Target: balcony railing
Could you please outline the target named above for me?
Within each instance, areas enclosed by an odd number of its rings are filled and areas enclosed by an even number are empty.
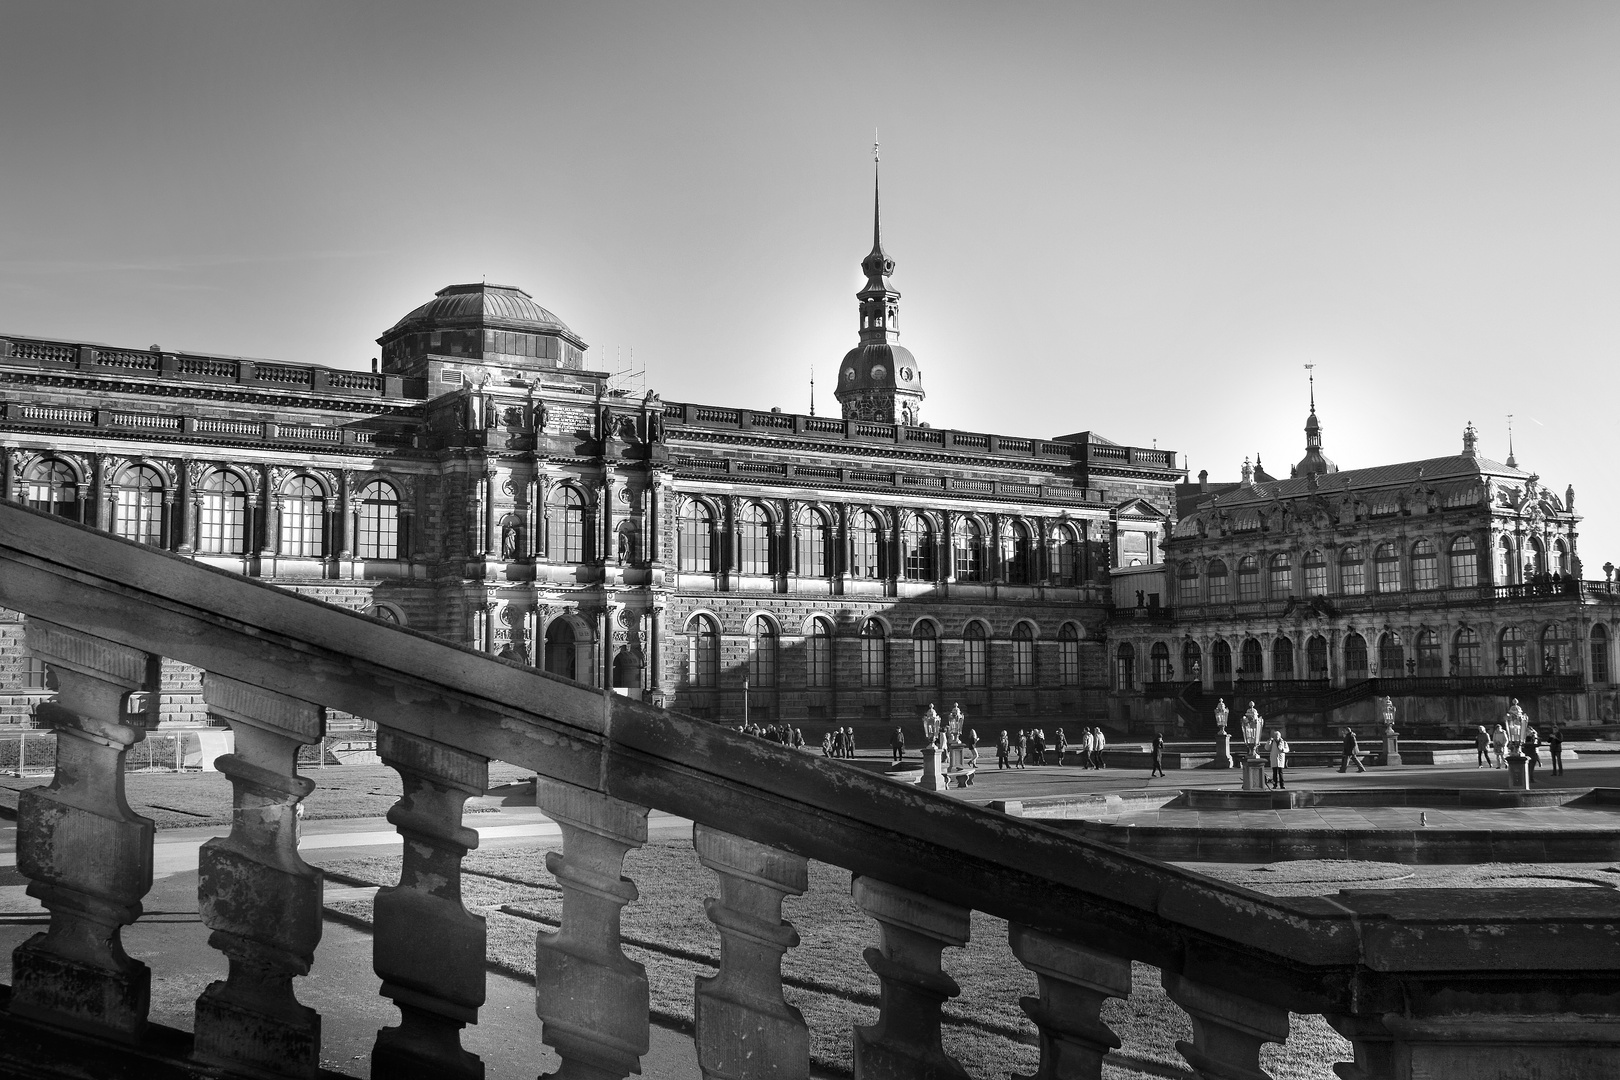
[[[1567,579],[1510,585],[1483,585],[1437,589],[1304,597],[1299,596],[1221,603],[1193,603],[1178,601],[1178,611],[1181,617],[1203,619],[1234,617],[1268,617],[1280,615],[1290,608],[1320,600],[1336,611],[1347,614],[1391,608],[1443,607],[1471,603],[1546,601],[1569,599],[1587,602],[1620,601],[1620,586],[1612,581]]]
[[[1356,1049],[1344,1075],[1570,1078],[1615,1074],[1620,1067],[1620,910],[1602,888],[1344,893],[1332,898],[1273,898],[557,678],[6,504],[0,507],[0,605],[26,613],[28,648],[59,674],[60,700],[44,709],[58,736],[56,783],[24,792],[18,808],[18,869],[50,912],[50,929],[15,950],[5,1024],[55,1032],[54,1052],[71,1057],[78,1038],[131,1042],[232,1075],[313,1077],[318,1069],[320,1016],[295,1000],[319,939],[322,875],[299,859],[295,809],[316,783],[295,773],[295,747],[321,738],[328,708],[376,721],[382,758],[402,774],[405,795],[389,817],[408,840],[401,880],[375,899],[374,965],[403,1021],[377,1033],[371,1074],[392,1077],[481,1077],[483,1064],[459,1045],[484,1000],[485,926],[461,905],[458,880],[472,834],[460,825],[464,800],[485,790],[490,758],[535,770],[541,809],[561,826],[564,848],[546,860],[563,894],[560,932],[537,935],[536,1012],[565,1077],[625,1078],[648,1050],[648,975],[620,950],[620,910],[638,895],[622,874],[625,852],[644,843],[649,808],[693,820],[696,855],[720,880],[707,911],[723,944],[718,975],[696,986],[696,1055],[706,1077],[758,1080],[808,1077],[807,1023],[782,997],[781,957],[799,938],[781,916],[782,897],[804,892],[809,858],[849,869],[855,901],[877,925],[879,947],[865,953],[881,989],[879,1020],[854,1034],[854,1076],[942,1080],[966,1076],[941,1045],[941,1004],[960,990],[939,964],[944,948],[964,945],[974,909],[1009,921],[1009,955],[1034,972],[1040,993],[1021,1002],[1040,1032],[1042,1080],[1095,1077],[1117,1039],[1100,1017],[1104,1001],[1130,994],[1133,960],[1157,967],[1171,999],[1193,1017],[1193,1040],[1177,1044],[1198,1077],[1261,1077],[1260,1047],[1287,1038],[1290,1012],[1325,1015]],[[145,990],[154,973],[119,944],[152,880],[153,825],[130,811],[121,794],[122,758],[145,734],[134,716],[152,655],[201,667],[208,706],[237,731],[236,752],[218,763],[235,788],[235,826],[200,852],[199,909],[230,969],[198,998],[194,1038],[148,1031]]]

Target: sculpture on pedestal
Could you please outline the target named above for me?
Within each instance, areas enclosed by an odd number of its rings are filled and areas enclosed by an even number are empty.
[[[964,728],[965,718],[958,704],[954,703],[946,721],[946,727],[948,743],[954,745],[961,742],[961,734]]]
[[[1395,736],[1394,725],[1396,710],[1392,697],[1386,696],[1384,700],[1383,716],[1385,738]]]
[[[1241,726],[1247,749],[1247,756],[1252,759],[1258,757],[1258,748],[1263,729],[1263,719],[1257,711],[1254,701],[1250,701],[1241,721]]]
[[[1214,711],[1217,731],[1218,735],[1226,735],[1229,710],[1224,702],[1224,698],[1219,698]]]
[[[940,718],[931,702],[922,718],[922,724],[926,741],[933,742],[940,728],[941,722]]]
[[[1233,762],[1230,751],[1230,736],[1227,729],[1229,710],[1222,697],[1218,702],[1214,712],[1217,730],[1216,741],[1217,765],[1222,768],[1229,768],[1233,766]]]

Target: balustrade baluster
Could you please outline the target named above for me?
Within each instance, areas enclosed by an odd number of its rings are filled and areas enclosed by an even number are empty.
[[[1358,1017],[1328,1014],[1324,1017],[1336,1031],[1351,1042],[1355,1056],[1353,1061],[1334,1063],[1334,1070],[1342,1080],[1394,1080],[1393,1037],[1382,1021],[1382,1017]]]
[[[962,947],[970,938],[969,910],[869,878],[854,877],[851,894],[860,908],[880,924],[880,947],[865,949],[863,957],[880,979],[880,1016],[875,1025],[857,1026],[854,1033],[854,1080],[967,1080],[967,1072],[941,1046],[942,1003],[960,993],[959,985],[942,970],[940,959],[945,946]]]
[[[639,1059],[649,1051],[649,988],[644,966],[625,957],[620,944],[621,908],[639,896],[635,884],[621,875],[625,853],[645,843],[647,809],[568,784],[541,777],[537,781],[537,805],[562,830],[564,851],[547,853],[546,864],[564,892],[561,925],[557,932],[539,931],[536,952],[536,1012],[543,1022],[542,1041],[556,1050],[563,1063],[554,1075],[563,1080],[618,1080],[640,1070]]]
[[[1172,1000],[1190,1016],[1194,1037],[1191,1043],[1178,1039],[1176,1046],[1199,1080],[1270,1080],[1259,1064],[1259,1050],[1265,1042],[1285,1042],[1289,1033],[1289,1011],[1167,970],[1162,975],[1163,986]]]
[[[132,812],[124,796],[124,753],[146,733],[127,708],[128,695],[142,687],[147,671],[146,653],[32,617],[25,627],[27,649],[55,672],[60,687],[56,702],[39,705],[38,716],[57,732],[56,771],[51,785],[23,790],[18,799],[17,868],[30,882],[27,891],[50,911],[50,928],[19,945],[13,952],[12,1013],[116,1039],[134,1041],[145,1026],[149,1003],[150,970],[124,953],[120,929],[141,915],[141,900],[153,882],[153,822]]]
[[[233,825],[229,836],[208,840],[199,853],[199,902],[203,922],[213,931],[209,942],[230,960],[227,979],[210,984],[196,1003],[194,1056],[201,1062],[287,1076],[314,1076],[318,1066],[321,1029],[320,1013],[297,1002],[290,980],[308,973],[321,932],[322,873],[297,855],[297,804],[315,788],[315,782],[296,774],[297,747],[319,741],[325,730],[323,707],[209,673],[203,681],[203,697],[212,713],[227,720],[235,735],[235,752],[217,758],[216,767],[232,781]]]
[[[478,832],[461,824],[465,801],[488,788],[488,759],[392,729],[378,729],[378,749],[383,762],[400,772],[404,794],[386,815],[405,840],[400,885],[379,889],[374,906],[374,970],[383,981],[380,993],[394,1000],[402,1015],[401,1025],[380,1030],[372,1055],[372,1075],[410,1080],[445,1077],[478,1080],[485,1074],[482,1059],[460,1047],[460,1029],[474,1022],[485,999],[486,919],[468,912],[461,900],[461,862],[468,851],[478,846]]]
[[[782,994],[781,959],[786,950],[800,944],[796,931],[781,916],[784,896],[804,894],[808,886],[807,859],[702,825],[694,826],[694,845],[702,862],[719,876],[721,896],[705,900],[705,910],[722,937],[720,968],[717,976],[696,978],[695,1019],[698,1062],[706,1080],[801,1080],[809,1076],[809,1040],[807,1026],[800,1011],[786,1002]]]
[[[1121,1047],[1120,1039],[1100,1018],[1100,1010],[1107,997],[1128,998],[1132,974],[1130,961],[1065,941],[1014,923],[1009,928],[1009,945],[1019,961],[1037,975],[1039,998],[1020,998],[1020,1005],[1040,1030],[1040,1064],[1037,1073],[1014,1080],[1094,1080],[1101,1077],[1102,1062],[1109,1050]]]

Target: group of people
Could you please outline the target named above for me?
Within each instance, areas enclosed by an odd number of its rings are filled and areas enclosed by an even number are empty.
[[[997,746],[998,769],[1027,768],[1027,764],[1046,765],[1048,742],[1045,732],[1041,728],[1017,729],[1015,736],[1010,736],[1005,728],[1000,733]],[[1077,752],[1081,768],[1106,769],[1105,752],[1107,745],[1106,737],[1100,727],[1082,728],[1082,740],[1078,743],[1070,744],[1062,728],[1058,728],[1053,746],[1055,757],[1051,764],[1062,765],[1066,755],[1072,751]]]
[[[1506,726],[1499,722],[1493,729],[1483,725],[1478,726],[1475,735],[1477,762],[1476,768],[1505,768],[1507,757],[1516,746],[1508,738]],[[1563,737],[1556,725],[1544,741],[1536,729],[1527,722],[1524,728],[1524,740],[1516,747],[1524,753],[1531,774],[1543,764],[1540,754],[1540,746],[1545,745],[1549,752],[1552,775],[1562,775],[1564,771],[1562,757]]]
[[[806,744],[802,731],[785,723],[774,725],[760,725],[748,722],[735,728],[738,732],[751,735],[798,749]]]
[[[855,733],[852,727],[845,726],[832,729],[823,735],[822,750],[824,756],[836,758],[854,758],[856,753]]]

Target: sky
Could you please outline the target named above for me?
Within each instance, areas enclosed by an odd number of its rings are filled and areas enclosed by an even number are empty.
[[[1620,556],[1620,506],[1610,489],[1620,276],[1620,4],[1394,0],[1251,2],[878,3],[158,2],[0,1],[0,332],[368,368],[381,332],[448,283],[483,280],[522,287],[590,342],[595,367],[633,362],[665,399],[806,412],[813,371],[824,415],[840,357],[855,344],[859,262],[870,246],[873,129],[881,133],[885,247],[896,262],[904,342],[919,360],[932,425],[1042,438],[1092,428],[1119,442],[1173,448],[1217,480],[1235,480],[1246,455],[1280,475],[1301,456],[1311,363],[1327,454],[1345,468],[1454,454],[1471,420],[1487,457],[1505,459],[1510,413],[1518,460],[1556,490],[1575,485],[1587,577]]]

